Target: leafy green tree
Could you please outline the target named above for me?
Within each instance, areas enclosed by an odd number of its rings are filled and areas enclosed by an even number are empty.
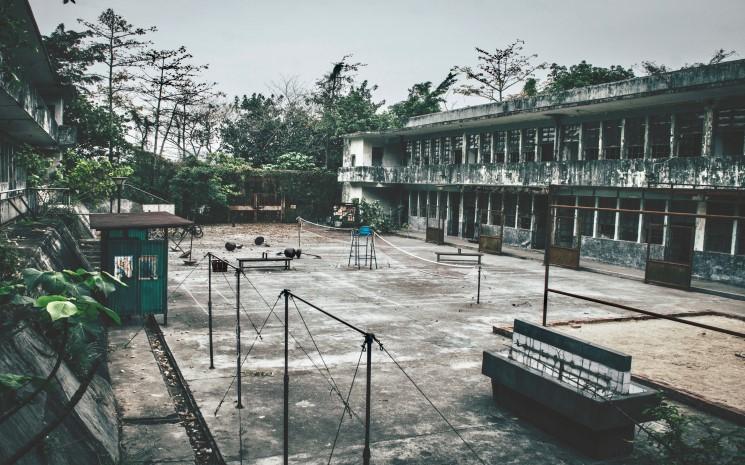
[[[236,156],[245,160],[256,167],[266,164],[271,164],[282,151],[284,133],[283,128],[282,113],[280,103],[282,97],[266,96],[260,93],[254,93],[250,97],[244,96],[240,100],[236,97],[233,105],[237,114],[236,118],[226,121],[221,131],[223,148]]]
[[[442,104],[445,103],[445,96],[450,89],[455,83],[457,79],[454,73],[450,72],[440,84],[436,88],[432,89],[433,82],[429,81],[415,84],[408,90],[408,95],[407,99],[392,105],[389,110],[394,117],[394,124],[399,127],[404,126],[410,117],[417,116],[442,111]]]
[[[288,152],[277,157],[276,163],[272,164],[264,165],[263,169],[274,170],[287,170],[308,171],[312,171],[317,169],[314,159],[311,157],[298,152]]]
[[[550,70],[544,90],[550,93],[559,92],[581,87],[619,81],[635,77],[633,70],[619,65],[613,65],[607,68],[594,66],[583,60],[579,64],[573,65],[568,68],[554,63],[550,65]]]
[[[537,56],[536,54],[527,55],[523,54],[524,40],[517,39],[503,48],[497,48],[492,52],[476,47],[478,64],[476,67],[468,66],[454,66],[453,71],[463,74],[469,82],[455,89],[455,92],[467,96],[478,96],[494,102],[501,102],[509,89],[533,76],[537,70],[545,69],[546,63],[533,63]]]

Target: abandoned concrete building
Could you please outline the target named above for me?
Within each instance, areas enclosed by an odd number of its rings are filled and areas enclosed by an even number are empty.
[[[63,125],[64,106],[72,91],[61,84],[47,54],[37,25],[29,4],[24,0],[9,2],[6,7],[8,12],[19,25],[18,47],[14,51],[13,57],[0,57],[0,225],[5,223],[33,209],[37,198],[37,191],[27,188],[25,171],[19,156],[24,145],[31,147],[35,154],[58,155],[60,149],[74,145],[76,133],[73,127]]]
[[[503,223],[503,243],[543,250],[546,240],[581,248],[581,257],[642,269],[650,246],[656,254],[661,248],[684,254],[688,243],[694,276],[745,286],[745,221],[727,217],[745,214],[745,59],[566,91],[413,117],[403,129],[345,135],[344,163],[338,174],[345,203],[357,199],[376,200],[401,215],[413,230],[424,230],[427,225],[439,225],[447,236],[469,239],[480,233],[491,233]],[[559,209],[547,233],[549,190],[552,204],[597,207],[602,210]],[[675,212],[716,215],[723,218],[674,216]],[[672,215],[634,214],[638,210],[666,212]]]

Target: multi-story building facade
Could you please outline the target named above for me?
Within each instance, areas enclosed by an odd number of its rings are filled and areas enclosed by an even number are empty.
[[[745,211],[745,59],[617,82],[414,117],[404,128],[382,132],[349,134],[345,138],[344,162],[337,179],[343,184],[343,201],[358,199],[376,200],[403,213],[411,229],[422,230],[426,224],[444,225],[446,235],[468,239],[504,223],[503,243],[541,249],[547,239],[569,246],[581,246],[581,257],[642,268],[645,262],[648,241],[659,248],[675,248],[689,239],[677,236],[676,223],[690,224],[694,275],[745,285],[745,221],[735,218]],[[547,215],[549,185],[552,204],[597,207],[601,210],[561,209],[552,216]],[[720,216],[711,218],[676,216],[675,212]],[[641,210],[666,212],[670,215],[634,214]]]
[[[38,28],[27,0],[8,0],[2,8],[16,26],[19,46],[14,50],[12,59],[0,55],[0,225],[26,212],[31,201],[26,186],[26,174],[16,155],[26,143],[37,153],[59,153],[59,147],[73,143],[74,132],[71,128],[63,126],[64,100],[70,91],[61,86],[47,55]]]

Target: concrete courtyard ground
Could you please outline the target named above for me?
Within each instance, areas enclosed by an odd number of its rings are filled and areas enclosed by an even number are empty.
[[[209,369],[207,326],[207,263],[203,256],[209,251],[231,260],[298,246],[296,225],[253,224],[206,227],[204,238],[194,242],[192,256],[201,262],[195,267],[186,266],[176,253],[169,254],[170,289],[168,325],[162,331],[225,459],[233,463],[272,464],[282,462],[283,302],[276,303],[276,317],[268,312],[284,288],[376,336],[485,463],[556,464],[594,463],[492,403],[490,381],[480,373],[483,350],[497,350],[508,340],[492,333],[492,327],[510,325],[515,317],[540,323],[544,271],[539,261],[503,256],[484,256],[480,305],[476,303],[476,273],[474,269],[446,267],[419,260],[377,240],[377,270],[348,268],[349,236],[305,226],[301,238],[302,258],[293,262],[291,271],[251,270],[241,282],[242,353],[250,352],[242,367],[242,409],[235,409],[235,384],[230,388],[236,369],[235,273],[213,274],[215,369]],[[346,396],[361,354],[362,360],[349,401],[354,414],[345,416],[331,463],[361,464],[363,434],[365,370],[361,336],[298,301],[298,309],[290,302],[289,327],[294,338],[290,345],[290,463],[322,463],[328,460],[344,407],[330,386],[335,385]],[[386,354],[374,346],[372,357],[372,462],[378,464],[476,464],[481,462],[446,424]],[[551,286],[664,313],[714,311],[745,316],[745,302],[712,295],[675,290],[590,272],[551,268]],[[549,321],[579,320],[629,315],[623,311],[555,295],[550,297]],[[433,260],[435,250],[452,251],[451,247],[430,245],[419,240],[390,236],[385,239],[411,254]],[[226,240],[244,244],[243,249],[228,253],[223,246]],[[641,463],[641,451],[612,463]],[[638,434],[637,449],[643,451],[651,447],[643,434]],[[270,247],[252,245],[257,235],[263,236]],[[267,320],[260,340],[252,326],[260,327]],[[599,339],[612,347],[613,340]],[[709,333],[709,342],[719,336]]]

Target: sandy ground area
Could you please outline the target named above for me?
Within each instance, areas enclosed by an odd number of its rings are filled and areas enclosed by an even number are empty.
[[[661,381],[711,400],[745,411],[745,340],[737,337],[666,320],[653,319],[647,320],[586,324],[578,328],[567,326],[556,327],[563,332],[632,355],[632,374],[638,374],[657,381]],[[733,318],[715,316],[688,317],[687,319],[713,326],[745,332],[745,321]]]

